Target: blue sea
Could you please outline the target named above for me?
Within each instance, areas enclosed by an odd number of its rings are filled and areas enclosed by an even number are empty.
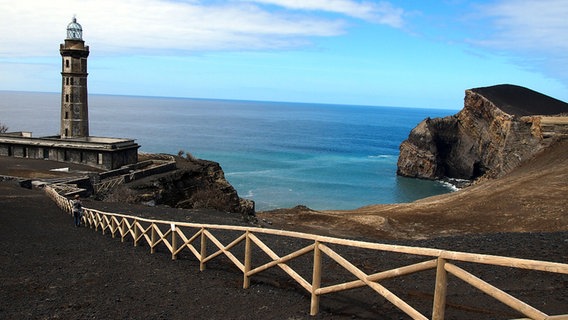
[[[181,149],[199,158],[220,162],[227,179],[237,190],[240,196],[254,200],[258,211],[295,206],[301,204],[317,210],[330,209],[352,209],[371,204],[410,202],[424,197],[451,192],[452,188],[444,183],[405,178],[396,175],[399,146],[417,124],[427,117],[441,117],[455,114],[457,110],[276,102],[98,95],[89,95],[90,135],[95,136],[129,138],[137,139],[143,152],[177,154]],[[59,134],[60,94],[0,91],[0,122],[8,126],[11,131],[32,131],[34,137]]]

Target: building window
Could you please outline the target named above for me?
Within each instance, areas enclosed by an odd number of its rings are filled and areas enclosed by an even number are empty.
[[[65,79],[65,85],[69,85],[69,79],[67,76]]]
[[[47,160],[48,158],[49,160],[49,149],[47,148],[43,148],[43,158]]]
[[[97,164],[102,165],[103,163],[103,154],[101,153],[98,154]]]
[[[73,79],[71,76],[70,81],[70,85],[73,85]]]
[[[68,135],[68,128],[65,128],[65,137],[69,136]]]
[[[66,94],[65,97],[65,102],[69,102],[69,94]]]
[[[65,115],[65,119],[68,119],[68,113],[66,110]]]
[[[65,67],[68,68],[69,68],[69,59],[65,59]]]

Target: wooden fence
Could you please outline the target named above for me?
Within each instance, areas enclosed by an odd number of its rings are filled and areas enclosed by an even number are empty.
[[[103,181],[99,183],[93,184],[94,193],[96,194],[105,193],[116,188],[124,183],[124,176],[118,176],[120,177],[111,178]]]
[[[568,264],[497,256],[450,251],[436,249],[356,241],[281,230],[249,227],[187,223],[147,219],[139,217],[105,212],[84,208],[83,222],[89,226],[113,237],[120,237],[122,241],[131,240],[134,245],[147,244],[153,254],[159,245],[166,248],[175,260],[182,251],[190,251],[200,262],[200,270],[205,270],[207,263],[216,257],[224,255],[243,273],[243,288],[249,288],[251,277],[271,268],[279,267],[311,295],[310,315],[318,314],[320,296],[360,287],[367,286],[414,319],[428,319],[427,317],[382,285],[380,281],[432,269],[436,270],[431,319],[444,319],[448,276],[449,273],[531,319],[568,319],[568,314],[550,316],[457,266],[455,262],[464,262],[538,271],[561,274],[568,274]],[[425,257],[424,261],[376,273],[368,274],[331,248],[335,245],[362,249],[392,252]],[[322,287],[322,259],[324,255],[330,258],[358,279],[356,280]],[[257,236],[262,234],[307,240],[309,245],[283,256],[277,254]],[[313,255],[311,262],[311,282],[290,266],[291,261],[307,254]],[[71,213],[71,202],[47,186],[46,193],[67,213]],[[236,232],[241,234],[228,244],[224,244],[212,233],[218,230]],[[252,266],[254,246],[266,254],[270,261],[260,265]],[[244,242],[244,256],[240,259],[231,251]],[[217,250],[213,253],[207,252],[207,242],[213,243]]]

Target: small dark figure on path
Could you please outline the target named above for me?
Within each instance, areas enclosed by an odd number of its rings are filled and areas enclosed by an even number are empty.
[[[73,200],[72,201],[72,209],[74,221],[76,227],[79,227],[81,223],[82,213],[82,204],[80,200],[79,195],[75,195]]]

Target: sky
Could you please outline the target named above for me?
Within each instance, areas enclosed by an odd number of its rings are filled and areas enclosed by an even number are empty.
[[[465,89],[508,83],[524,86],[568,102],[568,0],[492,0],[478,1],[456,0],[425,1],[413,0],[388,1],[330,0],[53,0],[0,0],[0,90],[61,92],[61,58],[58,45],[65,40],[67,25],[75,15],[83,30],[83,39],[90,48],[88,85],[90,93],[103,94],[299,102],[359,105],[462,109]]]

